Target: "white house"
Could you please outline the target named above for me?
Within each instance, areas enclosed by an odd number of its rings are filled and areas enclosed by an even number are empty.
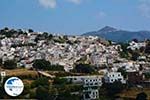
[[[69,79],[67,80],[73,82],[71,83],[83,84],[84,87],[88,87],[97,86],[101,86],[102,84],[102,76],[98,76],[95,75],[91,76],[68,76],[64,78]]]
[[[88,87],[97,86],[101,86],[102,84],[102,77],[98,76],[92,76],[94,77],[90,76],[92,77],[86,77],[84,80],[84,87]]]
[[[145,47],[146,45],[146,43],[145,42],[137,43],[133,41],[128,44],[131,45],[126,48],[133,50],[140,49],[141,47]]]
[[[73,70],[73,66],[69,64],[66,64],[66,66],[64,66],[64,69],[66,72],[70,72],[70,70]]]
[[[119,81],[123,83],[124,85],[126,82],[120,72],[109,72],[105,74],[104,77],[104,82],[107,83],[114,83],[115,81]]]
[[[88,90],[83,90],[83,100],[95,100],[99,99],[99,93],[98,89],[93,89],[89,88]]]

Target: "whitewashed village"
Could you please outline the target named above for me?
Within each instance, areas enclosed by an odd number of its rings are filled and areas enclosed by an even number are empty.
[[[80,100],[114,100],[108,98],[102,97],[103,93],[100,88],[106,86],[106,90],[110,88],[114,91],[111,86],[115,84],[123,88],[129,87],[133,87],[139,89],[150,88],[150,40],[140,41],[136,39],[132,40],[125,44],[121,43],[117,43],[112,41],[108,41],[102,38],[95,36],[72,36],[53,34],[45,32],[35,32],[31,29],[27,30],[23,30],[19,29],[19,30],[5,28],[0,31],[0,47],[1,71],[5,73],[4,77],[7,77],[8,72],[4,70],[21,69],[37,71],[41,76],[49,78],[55,83],[55,79],[57,79],[58,84],[72,84],[76,86],[81,86],[81,90],[77,90],[69,92],[70,95],[79,95]],[[65,99],[60,99],[59,94],[59,90],[55,91],[54,93],[51,100],[63,100]],[[52,73],[56,72],[60,72],[67,73],[67,75],[58,76]],[[122,96],[115,95],[115,100],[124,100]],[[30,94],[26,93],[25,97],[30,99]],[[44,63],[45,61],[47,65],[40,65],[42,63],[38,63],[38,61]],[[121,92],[119,87],[118,92],[116,88],[117,95],[120,91]],[[50,68],[48,68],[47,64],[51,64]],[[62,82],[58,82],[58,79],[63,80]],[[77,99],[71,99],[74,100],[79,100]],[[15,66],[12,68],[13,64]],[[66,79],[66,83],[64,81]],[[41,67],[44,66],[45,68]],[[57,69],[54,68],[57,67]]]

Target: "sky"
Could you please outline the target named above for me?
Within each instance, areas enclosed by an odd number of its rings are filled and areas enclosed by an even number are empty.
[[[0,28],[9,27],[9,28],[22,29],[28,29],[30,28],[36,31],[49,32],[53,33],[68,34],[78,35],[86,32],[98,30],[105,26],[111,26],[120,29],[133,31],[144,30],[150,30],[150,0],[0,0]]]

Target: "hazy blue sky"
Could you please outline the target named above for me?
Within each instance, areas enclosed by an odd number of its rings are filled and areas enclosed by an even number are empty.
[[[15,28],[22,28],[24,29],[31,28],[37,31],[44,31],[60,33],[73,34],[80,34],[89,31],[97,30],[107,25],[121,29],[130,30],[136,30],[134,31],[141,30],[150,30],[150,0],[0,0],[0,28],[2,28],[6,26],[8,27]]]

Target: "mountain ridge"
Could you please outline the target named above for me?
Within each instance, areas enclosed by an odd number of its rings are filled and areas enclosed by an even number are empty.
[[[130,31],[117,29],[109,26],[106,26],[101,29],[97,31],[95,31],[87,32],[81,35],[86,36],[98,36],[103,38],[109,40],[116,42],[127,42],[132,40],[133,39],[137,39],[141,41],[145,40],[146,39],[150,39],[150,31],[145,30],[137,31]]]

